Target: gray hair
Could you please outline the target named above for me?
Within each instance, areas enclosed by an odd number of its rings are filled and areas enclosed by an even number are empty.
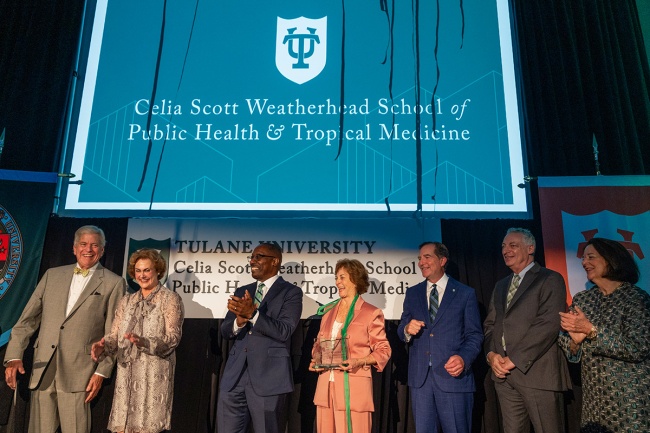
[[[536,247],[536,241],[534,236],[531,232],[530,230],[523,228],[509,228],[506,233],[506,235],[510,234],[511,233],[518,233],[522,235],[523,237],[524,243],[527,245],[532,245],[535,249]]]
[[[74,240],[74,245],[77,245],[80,240],[81,236],[85,234],[90,234],[99,236],[99,243],[102,248],[105,248],[106,240],[105,235],[102,229],[96,226],[92,225],[81,226],[75,233]]]

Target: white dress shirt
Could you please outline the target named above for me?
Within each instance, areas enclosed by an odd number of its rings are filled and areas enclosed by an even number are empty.
[[[94,272],[97,268],[99,263],[97,263],[89,269],[88,275],[84,277],[82,274],[73,274],[71,285],[69,290],[68,301],[66,307],[66,317],[69,315],[84,289],[89,281],[92,277]],[[78,263],[77,263],[76,267],[80,267]]]

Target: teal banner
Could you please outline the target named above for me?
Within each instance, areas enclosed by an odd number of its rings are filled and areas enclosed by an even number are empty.
[[[0,180],[0,347],[8,342],[11,329],[19,317],[37,283],[44,240],[50,213],[53,206],[55,183]]]

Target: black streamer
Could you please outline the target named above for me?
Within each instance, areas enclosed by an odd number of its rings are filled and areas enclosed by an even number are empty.
[[[186,48],[186,52],[184,58],[180,76],[177,88],[176,95],[178,95],[182,82],[186,65],[193,34],[193,31],[195,26],[198,8],[199,4],[199,0],[196,1],[194,15],[193,20]],[[154,179],[149,206],[149,210],[151,210],[154,198],[156,188],[161,166],[166,143],[166,136],[164,141],[163,141]],[[170,125],[173,117],[173,112],[169,119]]]
[[[344,113],[342,108],[344,104],[345,96],[345,42],[346,34],[345,36],[346,28],[345,0],[341,0],[342,12],[342,22],[341,45],[341,70],[340,77],[341,75],[340,88],[340,102],[339,125],[339,143],[337,155],[334,160],[337,160],[341,153],[342,149],[343,141],[344,119]]]
[[[161,28],[154,78],[152,92],[150,101],[155,101],[160,70],[160,66],[163,48],[165,28],[166,26],[166,14],[167,0],[165,0],[163,6],[163,10]],[[151,139],[151,135],[149,132],[149,137],[147,151],[145,158],[141,179],[137,191],[140,192],[143,186],[147,171],[151,152],[153,144]],[[150,127],[152,116],[151,110],[149,110],[147,118],[147,126],[146,124],[147,131],[150,131]]]

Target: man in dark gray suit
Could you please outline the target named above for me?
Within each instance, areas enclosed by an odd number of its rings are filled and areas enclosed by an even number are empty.
[[[229,353],[222,377],[218,400],[218,433],[246,433],[251,420],[255,432],[284,433],[286,426],[289,396],[293,388],[293,380],[290,350],[291,337],[300,320],[303,302],[302,289],[286,281],[278,275],[282,260],[282,252],[278,245],[271,243],[263,243],[257,246],[250,257],[251,275],[257,282],[238,288],[228,303],[228,312],[221,327],[223,338],[236,340]]]
[[[90,346],[109,332],[118,303],[124,294],[126,287],[125,279],[104,268],[99,262],[104,252],[105,236],[102,230],[94,226],[85,226],[78,229],[75,234],[73,249],[78,264],[49,269],[41,279],[11,333],[5,356],[5,380],[12,389],[16,388],[17,374],[25,374],[22,358],[32,335],[39,329],[39,335],[34,346],[35,350],[33,368],[29,384],[31,395],[29,433],[52,433],[60,426],[62,433],[89,433],[91,428],[90,401],[95,398],[101,387],[104,378],[110,376],[114,363],[113,358],[109,357],[96,364],[90,357]]]
[[[534,262],[535,238],[527,229],[511,228],[507,232],[502,244],[502,254],[506,264],[514,273],[497,282],[484,324],[484,348],[492,373],[500,405],[505,433],[519,433],[529,431],[531,421],[536,433],[564,433],[564,409],[563,392],[571,387],[566,359],[556,343],[560,327],[559,312],[566,312],[566,288],[563,276]]]

